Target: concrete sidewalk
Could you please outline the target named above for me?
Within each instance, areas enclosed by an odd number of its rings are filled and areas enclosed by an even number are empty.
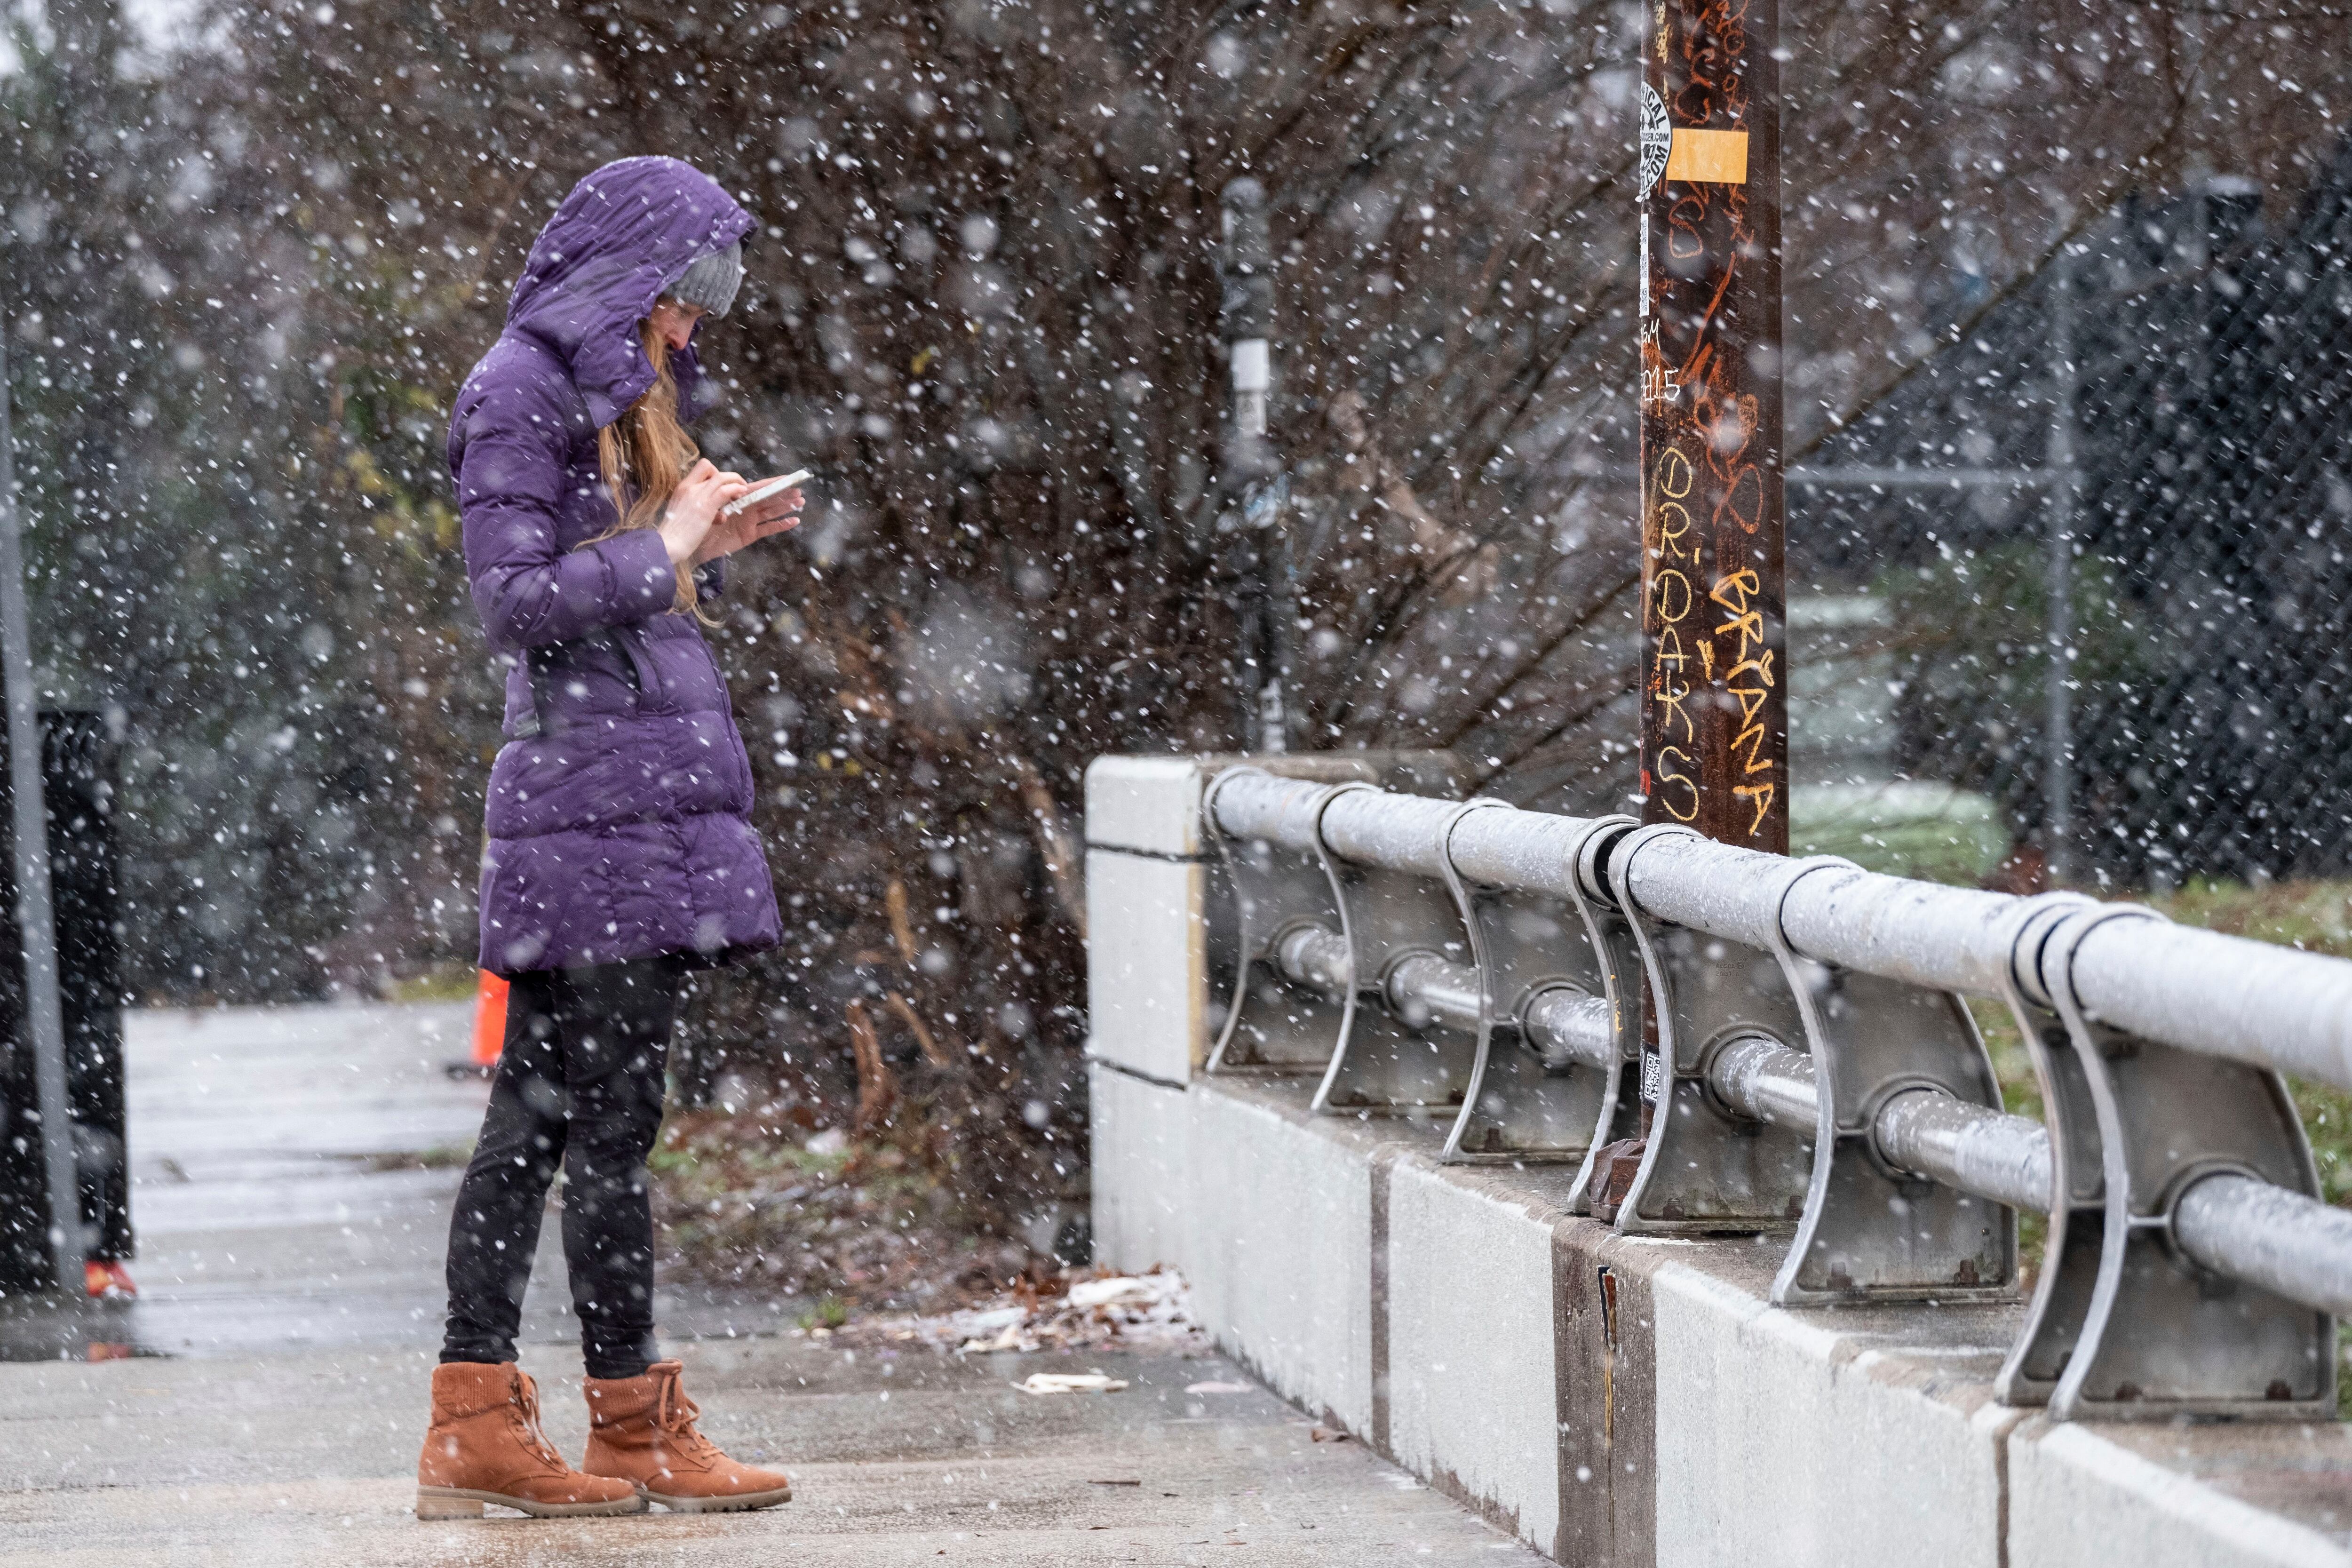
[[[1351,1442],[1318,1442],[1310,1423],[1221,1359],[1091,1355],[971,1358],[831,1350],[782,1332],[796,1303],[665,1291],[661,1309],[712,1436],[744,1456],[793,1470],[797,1500],[768,1514],[419,1523],[408,1513],[440,1307],[439,1258],[459,1152],[473,1134],[485,1089],[440,1071],[464,1045],[463,1009],[352,1007],[134,1016],[129,1058],[140,1302],[102,1308],[15,1304],[0,1323],[0,1563],[145,1564],[619,1563],[648,1557],[767,1563],[816,1554],[828,1563],[1538,1563],[1534,1555]],[[573,1330],[551,1223],[527,1307],[523,1364],[541,1380],[550,1436],[576,1458],[585,1436]],[[1119,1394],[1036,1398],[1011,1385],[1038,1369],[1105,1371],[1133,1384]]]
[[[488,1096],[487,1082],[445,1071],[469,1045],[468,1005],[135,1012],[125,1019],[138,1302],[125,1306],[44,1301],[0,1308],[0,1360],[82,1358],[93,1343],[174,1356],[230,1356],[301,1347],[434,1343],[445,1303],[439,1270],[453,1198]],[[694,1336],[772,1331],[794,1303],[664,1290],[656,1304],[664,1325]],[[577,1342],[553,1215],[542,1231],[522,1333],[526,1343]]]

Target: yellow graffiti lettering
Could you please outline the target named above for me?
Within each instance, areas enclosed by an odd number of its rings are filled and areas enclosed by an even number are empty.
[[[1735,659],[1746,660],[1750,644],[1763,641],[1762,611],[1750,608],[1751,600],[1760,593],[1760,581],[1756,571],[1743,569],[1724,574],[1709,592],[1710,600],[1729,613],[1730,617],[1715,628],[1717,635],[1734,634],[1738,637]]]
[[[1745,660],[1750,642],[1760,642],[1763,637],[1760,612],[1748,612],[1723,622],[1715,628],[1716,635],[1720,636],[1728,633],[1736,634],[1738,640],[1735,655],[1738,659]]]
[[[1687,496],[1694,482],[1693,468],[1688,459],[1678,447],[1670,446],[1662,453],[1654,476],[1659,489],[1664,496],[1678,500]]]
[[[1711,600],[1736,616],[1747,613],[1749,599],[1760,592],[1760,582],[1755,571],[1744,569],[1723,575],[1710,591]]]
[[[1660,721],[1660,731],[1664,734],[1674,721],[1679,719],[1687,740],[1696,742],[1695,721],[1682,705],[1691,693],[1687,684],[1677,685],[1670,680],[1663,681],[1654,700],[1665,710]]]
[[[1696,563],[1700,556],[1695,541],[1686,545],[1678,547],[1678,542],[1688,540],[1692,532],[1691,520],[1685,509],[1675,501],[1660,502],[1654,512],[1659,547],[1664,553]]]
[[[1773,760],[1761,754],[1761,747],[1766,736],[1765,727],[1759,723],[1749,725],[1739,731],[1731,742],[1730,750],[1736,753],[1744,744],[1749,752],[1742,769],[1743,773],[1769,773],[1773,767]]]
[[[1668,623],[1679,622],[1690,614],[1694,601],[1693,590],[1687,578],[1678,571],[1668,569],[1660,572],[1655,579],[1654,589],[1660,620]],[[1679,608],[1669,610],[1666,606],[1679,594]]]
[[[1699,796],[1696,784],[1688,774],[1668,765],[1670,759],[1678,759],[1686,765],[1692,759],[1678,747],[1668,746],[1660,751],[1657,795],[1669,816],[1678,822],[1688,823],[1696,819],[1698,811]],[[1667,792],[1669,784],[1680,786],[1686,793],[1681,804]]]

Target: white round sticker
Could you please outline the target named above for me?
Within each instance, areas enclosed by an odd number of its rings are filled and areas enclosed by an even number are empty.
[[[1672,132],[1664,104],[1656,90],[1645,82],[1642,88],[1639,145],[1640,199],[1647,201],[1666,167],[1672,139]]]

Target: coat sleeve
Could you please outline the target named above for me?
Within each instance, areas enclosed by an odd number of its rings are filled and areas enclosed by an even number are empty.
[[[557,520],[566,481],[566,428],[559,410],[530,408],[527,393],[506,397],[486,395],[467,413],[456,478],[467,560],[475,602],[492,648],[509,653],[580,637],[602,629],[642,622],[672,609],[677,589],[676,572],[656,531],[636,530],[569,552],[557,548]]]

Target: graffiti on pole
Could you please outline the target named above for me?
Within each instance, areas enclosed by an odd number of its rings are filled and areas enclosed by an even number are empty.
[[[1646,26],[1640,130],[1640,393],[1643,530],[1643,679],[1641,781],[1646,821],[1687,824],[1711,837],[1775,853],[1788,849],[1780,291],[1780,212],[1775,0],[1653,0]]]

